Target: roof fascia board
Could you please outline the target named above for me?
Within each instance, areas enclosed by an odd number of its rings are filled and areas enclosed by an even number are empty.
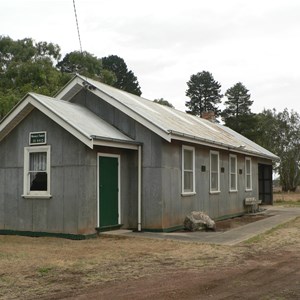
[[[279,159],[280,158],[261,154],[260,154],[256,152],[247,150],[248,151],[244,151],[237,147],[227,145],[206,141],[199,139],[177,135],[171,135],[172,140],[177,140],[195,144],[211,147],[217,148],[223,150],[231,151],[232,152],[250,156],[253,156],[261,158],[269,159],[273,161],[278,161]]]
[[[42,104],[36,99],[30,95],[30,100],[29,100],[31,104],[47,116],[74,136],[89,147],[93,149],[93,146],[92,139],[90,138],[67,122],[65,121],[50,109]]]
[[[172,140],[177,140],[186,142],[196,144],[198,144],[210,147],[214,147],[219,149],[228,150],[228,147],[224,145],[223,146],[219,144],[202,140],[198,139],[195,139],[183,136],[175,135],[172,134],[171,137]]]
[[[89,91],[91,92],[124,113],[146,127],[167,141],[171,142],[170,136],[169,136],[168,132],[160,128],[156,125],[152,123],[147,120],[142,116],[136,113],[136,112],[129,108],[118,100],[103,91],[97,87],[94,89]],[[77,73],[76,76],[55,96],[56,99],[61,99],[69,92],[78,84],[84,88],[84,81],[94,86],[93,84],[88,81],[88,78],[85,78]],[[64,100],[70,101],[70,99],[66,99]]]
[[[4,138],[31,112],[34,108],[29,102],[26,96],[14,107],[16,108],[12,109],[10,113],[4,118],[0,124],[0,141]]]
[[[65,95],[69,92],[78,84],[80,84],[82,87],[82,80],[76,75],[53,97],[57,99],[62,99],[64,96]],[[68,101],[71,99],[65,99]]]
[[[138,150],[139,145],[135,144],[119,142],[116,141],[102,140],[93,139],[93,145],[96,146],[100,146],[109,147],[118,148],[134,150]]]
[[[0,131],[1,131],[10,123],[15,119],[15,117],[21,113],[29,103],[29,101],[25,99],[28,97],[25,97],[13,110],[1,121],[0,126]]]

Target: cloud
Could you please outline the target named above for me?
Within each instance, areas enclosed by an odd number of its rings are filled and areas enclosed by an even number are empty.
[[[192,74],[206,70],[211,72],[216,80],[222,84],[222,92],[240,81],[249,89],[253,97],[255,110],[258,111],[264,107],[285,106],[300,111],[300,103],[297,98],[300,75],[299,57],[300,47],[298,40],[300,33],[300,2],[296,0],[254,0],[250,1],[232,0],[212,0],[208,1],[190,0],[154,0],[150,1],[130,0],[125,1],[121,0],[102,1],[96,0],[76,0],[76,4],[83,49],[99,57],[114,54],[123,58],[128,66],[138,78],[144,96],[151,99],[163,97],[184,111],[185,96],[186,84]],[[60,45],[63,54],[79,49],[79,45],[72,2],[64,0],[29,0],[23,1],[12,0],[0,2],[0,24],[4,34],[9,35],[13,38],[33,37],[34,39],[54,42]]]

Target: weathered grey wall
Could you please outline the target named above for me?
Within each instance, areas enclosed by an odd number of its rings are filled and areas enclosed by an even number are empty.
[[[245,191],[245,155],[211,148],[199,145],[196,146],[185,142],[184,145],[195,146],[195,158],[196,194],[182,196],[181,170],[182,160],[182,143],[178,141],[173,141],[172,144],[165,142],[163,143],[162,168],[162,186],[163,228],[166,229],[182,225],[186,214],[194,210],[200,210],[206,212],[211,217],[215,219],[221,217],[235,215],[244,211],[244,199],[247,197],[256,197],[258,200],[258,162],[263,162],[252,156],[252,191]],[[219,151],[220,159],[220,193],[212,194],[210,192],[209,182],[210,150]],[[229,154],[237,154],[238,184],[238,192],[229,192]],[[205,166],[205,171],[200,170],[202,166]],[[267,160],[262,161],[269,164],[272,163]],[[238,174],[240,169],[243,174]],[[224,172],[221,172],[221,168],[224,168]]]
[[[163,140],[145,127],[104,101],[100,99],[88,92],[82,91],[72,101],[85,105],[102,118],[135,140],[142,143],[143,151],[142,160],[142,227],[145,229],[167,229],[182,225],[185,215],[193,210],[201,210],[206,212],[213,218],[217,218],[228,215],[233,215],[244,211],[244,198],[252,196],[258,198],[258,159],[252,157],[252,181],[253,187],[252,191],[245,192],[245,155],[237,154],[238,160],[238,192],[229,192],[229,176],[228,172],[229,164],[229,151],[222,151],[199,145],[195,146],[196,180],[196,194],[188,196],[181,196],[181,167],[182,143],[174,140],[171,144]],[[209,189],[209,176],[210,150],[214,150],[219,151],[220,157],[220,169],[224,167],[224,172],[220,172],[220,188],[221,192],[216,194],[210,194]],[[123,200],[122,213],[124,220],[129,212],[128,207],[137,207],[135,193],[133,202],[128,192]],[[135,212],[129,216],[136,220],[137,209],[132,211]],[[201,171],[201,166],[205,166],[205,172]],[[128,184],[122,180],[122,187]],[[136,163],[135,157],[130,163]],[[267,160],[264,160],[265,163],[271,163]],[[242,174],[239,174],[239,170],[242,170]],[[134,223],[132,227],[137,227]]]
[[[88,92],[82,91],[74,97],[73,102],[80,104],[85,105],[103,119],[117,128],[128,136],[143,144],[142,145],[142,196],[143,201],[142,206],[142,227],[149,229],[160,229],[162,226],[162,189],[161,185],[162,179],[162,174],[161,157],[162,153],[161,148],[162,139],[152,132],[108,103]],[[133,177],[130,173],[130,182],[125,181],[125,177],[122,177],[122,190],[126,189],[127,184],[131,185],[130,193],[122,194],[122,220],[130,219],[127,225],[131,228],[137,228],[137,222],[137,152],[129,164],[134,164]],[[111,153],[112,149],[106,150]],[[126,227],[126,221],[123,226]],[[124,169],[122,172],[126,172]]]
[[[1,229],[65,233],[86,234],[94,232],[96,221],[96,156],[94,152],[44,115],[35,109],[31,114],[16,127],[0,144],[1,160],[0,164],[2,182],[1,181],[0,205],[5,208],[1,210],[0,221]],[[23,179],[24,147],[28,146],[28,138],[31,131],[47,131],[47,144],[51,146],[51,199],[26,199],[21,196],[23,192]]]
[[[0,143],[0,229],[64,233],[85,234],[94,233],[97,226],[97,153],[101,152],[112,153],[121,155],[121,210],[122,214],[121,219],[125,227],[136,228],[137,224],[137,151],[131,150],[98,147],[92,150],[37,110],[35,110]],[[21,197],[23,193],[23,179],[24,147],[28,146],[28,138],[31,131],[47,131],[47,144],[51,146],[51,199],[25,199]]]

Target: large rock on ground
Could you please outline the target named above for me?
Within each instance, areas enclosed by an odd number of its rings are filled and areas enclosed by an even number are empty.
[[[184,228],[190,231],[196,231],[206,229],[216,230],[216,225],[214,221],[206,214],[204,212],[198,211],[194,211],[187,215],[184,221]]]

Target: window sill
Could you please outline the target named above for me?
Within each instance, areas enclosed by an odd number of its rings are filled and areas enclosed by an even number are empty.
[[[254,190],[250,189],[245,189],[245,192],[252,192]]]
[[[237,190],[229,190],[230,193],[237,193],[239,191]]]
[[[52,198],[52,195],[48,194],[50,195],[21,195],[23,198],[28,199],[48,199]]]
[[[196,192],[184,192],[180,194],[182,195],[180,196],[184,196],[183,197],[196,195]]]
[[[221,191],[210,191],[210,194],[217,194],[221,193]]]

